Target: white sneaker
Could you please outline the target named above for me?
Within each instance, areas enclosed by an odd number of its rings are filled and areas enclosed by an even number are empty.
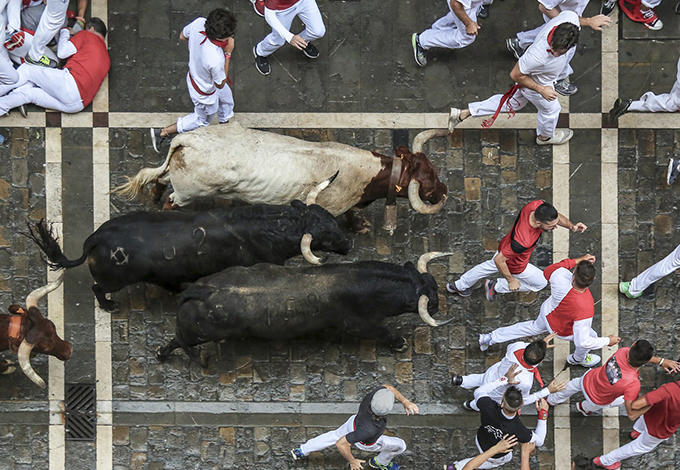
[[[491,334],[480,334],[478,340],[481,352],[487,351],[489,347],[491,342]]]
[[[454,128],[460,123],[462,122],[461,117],[460,119],[461,111],[461,110],[457,108],[451,108],[448,120],[448,128],[450,132],[453,132]]]
[[[536,137],[536,143],[539,145],[559,145],[567,143],[573,136],[574,132],[570,129],[565,129],[563,130],[556,130],[553,137],[547,140],[542,140]]]

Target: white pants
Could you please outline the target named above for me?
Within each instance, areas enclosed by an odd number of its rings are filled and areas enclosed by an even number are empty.
[[[276,11],[276,15],[278,19],[285,28],[289,30],[294,18],[298,16],[305,26],[305,29],[298,35],[307,42],[321,38],[325,35],[326,29],[320,12],[317,4],[315,0],[301,0],[286,10]],[[263,57],[269,56],[286,43],[285,39],[275,31],[273,29],[256,47],[256,55]]]
[[[640,436],[636,439],[625,445],[618,448],[607,454],[601,456],[601,461],[603,465],[608,466],[612,465],[623,460],[650,452],[656,448],[661,443],[666,440],[657,438],[649,434],[643,414],[634,424],[634,430],[640,432]]]
[[[371,446],[367,446],[358,442],[354,444],[358,450],[373,452],[379,452],[375,459],[379,464],[387,466],[397,456],[403,453],[406,449],[406,444],[402,439],[383,435]],[[356,415],[353,415],[341,426],[337,429],[323,434],[311,439],[300,446],[304,455],[308,455],[309,453],[322,450],[332,446],[340,439],[353,431],[353,425]]]
[[[455,283],[456,288],[460,290],[469,289],[479,280],[498,273],[498,269],[494,261],[494,257],[499,254],[497,251],[493,258],[474,267],[462,275]],[[519,291],[526,292],[532,291],[535,292],[542,290],[548,284],[541,270],[535,266],[529,263],[523,272],[518,274],[512,274],[516,279],[520,281],[520,287]],[[498,278],[494,290],[499,293],[509,293],[508,283],[505,278]]]
[[[190,96],[194,104],[194,112],[178,119],[177,124],[178,133],[188,132],[197,128],[208,126],[217,113],[219,123],[224,123],[233,117],[234,102],[232,92],[228,84],[225,83],[224,87],[215,92],[216,98],[207,103],[201,102],[206,100],[193,88],[187,72],[187,84]]]
[[[463,376],[463,380],[461,387],[469,390],[478,388],[486,384],[494,381],[498,379],[506,373],[508,367],[503,367],[503,361],[499,361],[491,366],[482,374],[471,374]],[[490,392],[487,396],[499,404],[501,403],[505,392],[509,386],[509,385],[498,387]],[[470,401],[470,405],[473,410],[479,411],[476,398]],[[528,388],[530,391],[531,383]],[[533,381],[533,375],[531,379]]]
[[[19,81],[19,76],[14,68],[9,56],[7,49],[3,45],[6,39],[5,31],[7,26],[7,11],[3,11],[7,2],[6,0],[0,0],[0,85],[12,85]]]
[[[525,31],[517,33],[517,39],[519,40],[520,46],[525,50],[533,44],[540,31],[545,25],[542,25],[529,31]],[[556,79],[556,81],[562,80],[569,76],[573,73],[573,69],[571,68],[570,63],[574,56],[577,46],[574,46],[567,51],[568,60],[565,66]],[[551,19],[547,19],[546,22],[550,20]]]
[[[0,115],[4,115],[10,110],[23,104],[32,103],[45,108],[68,113],[75,113],[81,111],[84,107],[76,82],[68,70],[56,69],[49,68],[27,64],[23,64],[17,70],[19,74],[19,80],[11,92],[0,98]],[[0,87],[1,90],[6,87]]]
[[[512,460],[512,452],[510,452],[499,458],[490,458],[485,461],[482,465],[475,468],[482,469],[488,469],[495,468],[499,467]],[[468,462],[472,460],[472,458],[468,458],[454,463],[457,470],[462,470]],[[480,445],[479,445],[477,437],[475,437],[475,442],[480,453],[484,453]]]
[[[527,88],[520,88],[511,99],[507,101],[501,109],[501,113],[506,113],[509,109],[508,104],[511,104],[513,110],[520,110],[530,101],[538,110],[537,119],[538,123],[537,128],[537,135],[544,137],[553,138],[561,110],[561,106],[558,99],[551,101],[544,99],[539,93]],[[473,102],[468,105],[471,115],[475,117],[482,116],[493,115],[498,107],[503,94],[496,94],[484,101],[478,102]],[[499,114],[499,118],[503,117]]]
[[[579,392],[583,393],[585,399],[582,403],[583,410],[587,412],[594,412],[611,407],[617,407],[624,404],[624,399],[622,395],[609,404],[603,405],[595,404],[588,396],[583,387],[583,377],[591,371],[589,370],[581,377],[573,379],[569,381],[565,390],[551,394],[547,398],[548,403],[552,406],[565,402],[573,395]]]
[[[640,99],[632,102],[627,111],[660,112],[677,112],[680,108],[680,81],[676,81],[673,86],[671,92],[657,95],[650,91],[645,93]],[[680,61],[678,65],[680,67]]]
[[[419,42],[422,48],[426,50],[435,47],[451,49],[459,49],[467,46],[473,43],[476,39],[476,35],[468,35],[464,24],[452,11],[448,2],[449,13],[436,21],[431,28],[422,32],[419,36]],[[476,4],[474,8],[464,10],[472,21],[476,22],[478,14],[483,4]]]
[[[35,60],[39,60],[45,53],[47,44],[53,39],[65,22],[68,8],[69,0],[46,0],[46,7],[34,36],[34,39],[29,52],[30,57]]]
[[[641,3],[647,7],[650,8],[654,8],[658,6],[661,2],[661,0],[642,0]]]
[[[629,292],[633,295],[637,295],[643,292],[646,288],[660,279],[670,274],[679,268],[680,268],[680,245],[678,245],[675,250],[663,259],[647,269],[633,279],[630,283]]]
[[[491,338],[490,345],[508,342],[520,338],[529,337],[545,333],[553,333],[550,327],[545,314],[541,313],[535,321],[527,321],[518,323],[510,326],[498,328],[491,333]],[[585,359],[590,350],[575,345],[575,352],[568,357],[568,361],[574,364],[582,363]],[[573,342],[573,336],[566,337],[556,336],[560,339]],[[598,337],[597,333],[591,327],[590,332],[590,337]]]

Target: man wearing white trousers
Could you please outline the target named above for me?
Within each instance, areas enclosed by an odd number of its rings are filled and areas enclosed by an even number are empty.
[[[228,74],[231,56],[234,48],[234,37],[237,21],[234,14],[224,8],[218,8],[211,11],[206,18],[200,17],[184,27],[179,39],[188,42],[189,56],[189,69],[186,76],[186,81],[190,97],[194,105],[194,112],[178,119],[176,123],[161,129],[150,128],[152,144],[156,152],[160,152],[161,145],[166,138],[178,133],[188,132],[201,127],[208,126],[216,114],[220,123],[226,123],[233,115],[234,102],[232,92],[228,84]]]
[[[515,386],[522,394],[524,405],[532,404],[538,400],[558,391],[563,390],[566,385],[566,381],[555,383],[554,379],[546,388],[537,368],[545,357],[547,349],[553,347],[549,342],[555,337],[551,334],[542,340],[538,340],[531,343],[521,342],[512,343],[507,347],[506,354],[503,359],[490,367],[482,374],[454,375],[451,381],[453,386],[459,386],[466,389],[476,389],[474,393],[474,399],[464,402],[463,407],[468,410],[479,411],[478,400],[483,396],[488,396],[497,403],[501,405],[503,396],[509,385],[505,387],[498,387],[486,392],[481,387],[502,377],[513,367]],[[535,378],[543,388],[532,395],[531,391]]]
[[[46,55],[47,44],[55,37],[66,21],[69,0],[46,0],[46,7],[41,17],[39,25],[34,34],[33,41],[30,49],[24,60],[28,63],[47,67],[56,68],[58,63]],[[87,0],[79,0],[79,15],[84,15],[87,4]]]
[[[317,4],[315,0],[265,0],[264,7],[264,18],[272,28],[272,32],[254,47],[255,65],[257,70],[263,75],[267,75],[272,71],[267,57],[275,52],[287,42],[304,53],[305,56],[311,59],[316,59],[319,55],[319,51],[311,42],[324,36],[326,29]],[[300,34],[295,34],[290,31],[291,24],[296,16],[304,23],[305,28]]]
[[[0,85],[6,85],[10,86],[18,82],[19,76],[10,59],[8,51],[5,47],[0,46]],[[8,19],[12,6],[17,7],[17,1],[20,3],[21,0],[0,0],[0,44],[5,44],[5,39],[6,31],[8,24]]]
[[[548,332],[556,334],[559,339],[575,342],[575,352],[567,357],[567,362],[571,365],[581,365],[585,367],[592,367],[598,364],[602,358],[588,352],[617,344],[620,340],[618,336],[599,337],[592,328],[592,322],[594,315],[594,301],[588,287],[595,280],[594,256],[588,254],[576,259],[565,259],[546,268],[543,274],[550,284],[551,294],[541,305],[539,317],[534,321],[521,322],[510,326],[499,328],[488,334],[480,334],[479,343],[483,350],[494,344],[501,343],[524,337],[530,337]]]
[[[501,112],[507,112],[511,118],[517,110],[521,109],[530,101],[537,109],[537,134],[536,141],[537,145],[557,145],[567,143],[573,136],[573,130],[556,130],[558,120],[561,109],[554,86],[555,82],[568,63],[569,57],[568,52],[578,43],[580,31],[578,15],[571,11],[563,11],[543,26],[534,42],[521,57],[510,73],[510,77],[516,83],[504,94],[497,94],[483,101],[469,103],[467,109],[451,108],[449,119],[449,127],[451,131],[461,122],[471,116],[476,117],[492,115],[492,117],[482,122],[482,127],[489,128]]]
[[[487,280],[485,284],[486,296],[489,301],[494,301],[497,293],[539,291],[546,286],[547,282],[541,270],[529,262],[531,254],[540,241],[543,232],[550,232],[558,226],[567,228],[574,232],[584,232],[587,228],[585,224],[581,223],[574,224],[556,210],[551,204],[541,200],[534,200],[522,208],[510,232],[500,241],[498,250],[491,260],[482,263],[474,267],[462,275],[457,281],[446,285],[447,291],[466,297],[472,295],[472,288],[477,281],[500,272],[503,277],[496,280]]]
[[[481,424],[476,435],[475,442],[480,452],[485,452],[501,440],[505,436],[515,436],[520,443],[534,443],[539,447],[543,445],[547,431],[548,405],[545,399],[541,399],[535,403],[538,414],[538,420],[535,432],[527,429],[521,421],[518,412],[523,404],[522,396],[519,390],[514,386],[517,382],[515,376],[517,366],[513,365],[503,376],[480,387],[478,405],[479,403]],[[499,467],[512,460],[512,452],[497,454],[488,459],[477,468],[482,469],[489,469]],[[443,467],[447,470],[462,470],[473,458],[468,458]],[[500,404],[490,398],[490,393],[499,388],[505,389]]]
[[[638,396],[641,388],[639,376],[639,371],[642,366],[648,363],[661,365],[668,373],[680,371],[680,363],[653,355],[653,347],[647,340],[637,340],[631,346],[618,349],[602,366],[589,370],[581,377],[572,379],[564,390],[559,392],[550,394],[546,399],[551,406],[565,402],[573,395],[579,392],[583,393],[585,399],[577,404],[577,409],[585,416],[590,416],[595,412],[606,408],[624,405],[629,418],[633,420],[635,416],[631,405]]]
[[[578,15],[581,27],[589,26],[596,31],[601,31],[603,26],[608,26],[612,24],[611,19],[605,15],[601,14],[591,17],[583,17],[583,13],[590,0],[539,0],[539,8],[546,23],[556,16],[562,11],[572,11]],[[541,30],[542,25],[529,31],[524,31],[517,33],[516,38],[506,39],[506,47],[519,59],[524,52],[535,40]],[[572,47],[567,53],[568,59],[566,66],[557,77],[555,84],[555,90],[562,95],[569,96],[577,92],[578,88],[574,84],[569,81],[569,77],[573,72],[570,63],[576,51],[576,47]]]
[[[424,52],[435,47],[450,49],[458,49],[466,47],[475,41],[480,29],[477,19],[479,13],[483,5],[483,0],[448,0],[447,5],[449,12],[434,23],[431,28],[426,30],[419,34],[415,33],[412,36],[412,45],[416,62],[421,67],[425,66],[427,62]]]
[[[4,115],[11,109],[28,103],[32,103],[42,107],[68,113],[77,113],[91,103],[108,72],[110,67],[110,59],[105,41],[106,27],[101,19],[93,17],[85,25],[85,29],[71,37],[68,29],[62,29],[59,38],[57,55],[61,59],[68,59],[64,69],[54,69],[25,64],[18,68],[19,81],[13,86],[0,86],[0,95],[5,95],[0,98],[0,115]]]
[[[606,454],[595,458],[592,462],[596,465],[607,469],[614,470],[621,467],[621,461],[626,459],[653,451],[658,445],[671,437],[680,425],[680,382],[670,382],[647,394],[638,398],[633,402],[632,407],[634,413],[633,417],[640,416],[635,423],[631,436],[633,441]]]
[[[352,445],[363,451],[380,453],[369,461],[369,467],[384,470],[399,470],[399,465],[392,461],[397,456],[403,453],[406,449],[406,444],[402,439],[383,435],[387,424],[385,416],[392,410],[395,399],[402,404],[407,415],[419,413],[419,407],[408,400],[395,388],[387,384],[383,384],[366,395],[360,404],[358,413],[350,417],[343,425],[336,429],[311,439],[291,451],[294,460],[299,460],[309,455],[309,453],[323,450],[334,445],[345,459],[349,462],[351,470],[361,470],[365,461],[355,458],[350,450]]]
[[[620,292],[624,294],[629,298],[637,298],[641,296],[644,290],[652,284],[680,268],[680,245],[678,245],[675,250],[663,259],[647,269],[637,276],[633,278],[630,282],[620,282],[619,287]]]
[[[680,110],[680,58],[677,65],[676,80],[670,92],[657,95],[651,91],[644,93],[640,99],[634,101],[630,99],[627,100],[617,99],[614,104],[608,115],[610,122],[614,122],[621,116],[626,113],[633,111],[638,112],[676,112]]]

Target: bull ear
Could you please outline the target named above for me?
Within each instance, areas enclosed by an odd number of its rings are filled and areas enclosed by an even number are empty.
[[[9,313],[15,315],[19,314],[23,314],[26,312],[24,308],[19,305],[13,304],[11,305],[10,305],[8,309]]]
[[[404,264],[404,267],[410,270],[416,270],[415,264],[409,261]]]
[[[300,209],[305,208],[307,207],[305,203],[299,200],[294,200],[290,203],[293,208]]]

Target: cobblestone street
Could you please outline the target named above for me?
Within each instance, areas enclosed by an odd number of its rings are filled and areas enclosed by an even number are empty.
[[[322,432],[334,429],[355,413],[363,396],[381,383],[391,384],[420,407],[420,415],[406,416],[398,404],[388,418],[388,434],[404,439],[408,450],[396,460],[403,469],[428,470],[478,453],[474,438],[480,416],[461,407],[473,392],[451,385],[452,374],[481,373],[505,355],[505,344],[479,350],[478,336],[496,328],[535,318],[550,291],[503,295],[494,303],[487,302],[480,282],[469,299],[446,293],[445,285],[476,264],[491,258],[524,204],[539,198],[552,202],[562,214],[589,227],[582,235],[561,229],[543,237],[531,260],[541,269],[568,256],[596,255],[597,279],[590,289],[595,301],[595,331],[620,336],[625,347],[641,337],[650,341],[660,357],[680,359],[679,318],[675,295],[680,283],[677,273],[660,280],[635,301],[618,294],[618,280],[628,280],[667,255],[680,243],[679,185],[666,185],[667,160],[680,152],[680,115],[629,113],[612,126],[605,117],[615,97],[636,98],[648,90],[667,92],[674,85],[680,40],[680,16],[672,12],[676,4],[664,2],[657,10],[665,25],[661,31],[649,31],[615,11],[615,25],[601,33],[584,27],[573,64],[577,95],[561,98],[560,126],[576,132],[567,146],[536,146],[536,110],[530,104],[511,119],[502,114],[491,129],[482,130],[479,119],[469,119],[448,136],[431,139],[423,149],[450,191],[444,210],[432,215],[417,214],[405,200],[399,200],[395,233],[384,230],[385,200],[376,201],[362,212],[372,227],[365,235],[352,234],[343,216],[337,220],[355,245],[348,256],[330,254],[326,264],[376,260],[404,265],[430,250],[453,253],[429,263],[439,291],[438,319],[452,322],[433,329],[412,312],[385,320],[384,326],[409,341],[408,350],[395,353],[386,343],[360,339],[332,330],[279,341],[245,338],[205,344],[200,349],[209,366],[204,369],[179,348],[162,364],[154,355],[174,337],[178,298],[162,288],[139,283],[112,294],[119,307],[113,314],[96,307],[90,272],[84,265],[67,271],[63,286],[40,301],[39,307],[74,349],[68,362],[35,354],[30,362],[48,386],[42,390],[20,371],[0,377],[0,470],[347,469],[346,460],[333,448],[295,463],[289,451]],[[130,202],[110,191],[144,168],[157,167],[166,157],[153,151],[148,127],[164,127],[192,109],[186,87],[187,47],[178,37],[183,25],[217,7],[228,7],[239,16],[231,74],[236,105],[234,119],[245,126],[316,142],[337,142],[391,156],[398,145],[410,146],[420,130],[446,127],[448,109],[507,90],[515,60],[504,46],[505,39],[542,23],[535,1],[505,0],[494,3],[475,43],[465,49],[429,51],[427,68],[415,64],[409,38],[446,13],[445,1],[317,0],[328,32],[317,44],[322,55],[313,62],[287,45],[271,56],[272,74],[264,78],[253,66],[252,48],[270,29],[245,0],[91,0],[87,15],[102,17],[109,27],[110,73],[92,105],[74,116],[30,106],[27,120],[14,111],[0,119],[0,220],[0,303],[25,305],[27,293],[53,279],[36,245],[26,236],[27,224],[45,218],[53,224],[69,260],[81,257],[83,241],[106,220],[137,210],[158,211],[149,192]],[[594,457],[629,442],[632,423],[621,408],[584,418],[575,408],[577,394],[571,403],[551,409],[546,442],[532,457],[531,469],[568,470],[576,454]],[[76,430],[65,424],[67,392],[73,384],[93,385],[96,416],[94,439],[72,440]],[[677,433],[648,455],[623,461],[622,469],[680,469]],[[584,367],[564,368],[570,345],[560,340],[539,368],[545,382],[583,375]],[[674,379],[655,365],[641,368],[642,394]],[[241,204],[205,198],[181,210],[200,210]],[[522,419],[531,429],[537,424],[534,405],[523,408]],[[601,4],[591,2],[584,16],[596,16]],[[519,450],[504,468],[519,468]],[[16,361],[16,353],[3,351],[0,358]],[[300,256],[285,264],[306,265]],[[616,349],[607,347],[600,354],[607,358]]]

